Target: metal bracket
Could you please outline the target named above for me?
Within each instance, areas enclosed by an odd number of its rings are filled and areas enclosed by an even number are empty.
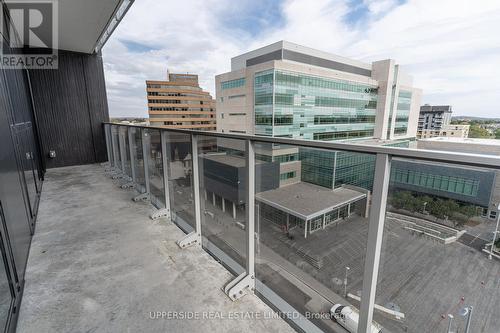
[[[148,201],[150,198],[150,196],[148,192],[144,193],[143,193],[136,196],[132,199],[135,202],[144,201]]]
[[[159,218],[164,217],[170,218],[170,210],[165,208],[164,209],[160,209],[155,212],[149,216],[153,220],[155,220]]]
[[[121,179],[126,177],[127,176],[121,173],[114,173],[116,174],[112,174],[111,177],[113,179]]]
[[[233,301],[235,301],[239,299],[248,293],[252,293],[255,289],[255,278],[253,275],[249,275],[248,276],[246,272],[241,274],[225,286],[224,291],[229,298]]]
[[[197,244],[201,245],[201,237],[195,232],[191,232],[176,242],[176,243],[179,247],[183,249],[193,245]]]
[[[135,188],[136,184],[134,182],[130,181],[131,182],[128,182],[124,184],[123,184],[120,186],[122,189]]]
[[[106,167],[104,171],[107,174],[111,174],[120,172],[119,170],[112,166],[108,167]]]

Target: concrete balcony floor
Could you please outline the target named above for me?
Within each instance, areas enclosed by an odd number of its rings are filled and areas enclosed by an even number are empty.
[[[147,203],[132,203],[133,191],[119,189],[117,182],[105,177],[103,167],[96,165],[89,165],[48,170],[40,204],[36,230],[32,243],[26,273],[26,284],[17,328],[18,332],[242,332],[293,332],[292,328],[281,319],[228,319],[232,313],[271,314],[272,310],[254,295],[247,295],[237,302],[230,301],[221,289],[233,277],[221,265],[200,248],[179,249],[174,242],[184,235],[178,227],[165,219],[152,222],[148,217],[152,209]],[[199,314],[202,319],[183,320],[177,319],[152,319],[151,311]],[[204,313],[214,316],[222,316],[226,319],[203,319]]]

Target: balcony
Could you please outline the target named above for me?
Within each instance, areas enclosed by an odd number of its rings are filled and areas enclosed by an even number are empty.
[[[330,315],[331,307],[339,303],[359,313],[357,332],[372,332],[380,327],[385,332],[437,332],[446,330],[453,315],[452,328],[464,331],[468,325],[470,332],[493,332],[500,324],[494,304],[500,295],[498,283],[500,256],[491,244],[496,221],[485,219],[455,223],[455,216],[432,216],[445,201],[432,201],[431,195],[452,189],[456,199],[476,195],[476,207],[490,204],[491,193],[500,165],[500,157],[377,146],[272,138],[113,124],[107,123],[104,128],[109,162],[106,166],[93,165],[55,169],[48,172],[40,205],[37,233],[33,241],[18,329],[23,332],[86,330],[198,331],[208,327],[210,331],[277,331],[346,332],[340,312]],[[254,318],[235,320],[176,320],[171,318],[184,313],[233,316],[240,312]],[[264,155],[273,155],[278,148],[298,153],[300,163],[293,163],[294,171]],[[280,182],[283,172],[309,172],[308,176],[285,186]],[[411,202],[422,205],[412,210],[403,203],[410,188],[416,191],[416,185],[423,193]],[[157,311],[170,318],[150,319]],[[480,183],[462,181],[468,177],[482,179]]]
[[[122,332],[127,330],[135,332],[180,332],[256,330],[263,331],[294,332],[282,319],[270,320],[260,320],[253,318],[241,320],[218,320],[206,318],[187,320],[174,319],[173,315],[228,316],[239,313],[256,313],[262,316],[272,313],[271,309],[256,297],[246,297],[236,304],[225,296],[221,289],[232,277],[219,263],[198,247],[182,250],[174,243],[184,235],[180,229],[166,219],[151,220],[148,216],[152,208],[147,202],[132,203],[133,192],[119,189],[119,180],[112,180],[105,176],[102,166],[95,164],[91,165],[52,169],[47,172],[39,209],[36,234],[33,239],[26,274],[25,289],[17,328],[17,332],[58,332],[91,331]]]

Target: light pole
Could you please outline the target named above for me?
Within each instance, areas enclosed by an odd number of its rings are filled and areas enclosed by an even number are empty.
[[[497,216],[496,225],[493,236],[493,240],[491,246],[489,257],[490,261],[492,258],[493,248],[494,248],[499,225],[500,221],[500,202],[497,207]]]
[[[350,269],[351,268],[346,266],[345,268],[345,272],[344,287],[344,296],[347,297],[347,280],[348,272]]]
[[[464,317],[467,316],[467,320],[466,324],[465,333],[469,333],[471,320],[473,308],[473,306],[469,306],[464,308],[460,311],[460,315]]]
[[[448,314],[449,321],[448,326],[447,333],[452,333],[451,330],[452,321],[454,317],[452,316],[454,315]]]

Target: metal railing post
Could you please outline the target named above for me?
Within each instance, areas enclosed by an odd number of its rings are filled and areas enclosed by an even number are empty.
[[[249,139],[245,140],[246,156],[246,171],[247,171],[245,184],[246,188],[246,238],[247,244],[246,271],[227,284],[224,289],[225,292],[231,300],[235,301],[242,297],[249,292],[253,293],[255,289],[255,155],[254,142]]]
[[[376,157],[375,172],[372,200],[370,215],[365,264],[363,280],[363,287],[362,291],[358,333],[370,333],[375,301],[377,281],[379,270],[380,258],[384,227],[391,166],[391,156],[387,154],[378,153]]]
[[[147,131],[148,130],[143,129],[142,131],[141,129],[142,139],[142,148],[143,154],[144,172],[145,182],[146,192],[149,196],[150,192],[149,169],[149,158],[148,149],[149,137]]]
[[[195,230],[196,234],[199,239],[199,243],[201,246],[201,216],[200,179],[199,161],[198,148],[198,135],[192,133],[191,137],[192,143],[192,163],[193,185],[194,204],[195,212],[195,226],[196,226]]]
[[[119,125],[118,130],[118,138],[119,150],[121,162],[121,168],[124,175],[127,176],[126,174],[125,163],[126,156],[125,147],[124,138],[121,132],[121,128]]]
[[[136,158],[134,148],[134,138],[132,134],[132,127],[129,127],[127,131],[129,146],[130,161],[131,171],[132,180],[135,184],[136,180],[135,160]]]
[[[117,163],[118,157],[118,151],[116,151],[115,147],[117,144],[115,138],[115,137],[113,134],[113,130],[115,127],[115,125],[111,125],[110,128],[111,143],[112,147],[113,158],[113,162],[112,164],[114,168],[119,169],[119,167]]]
[[[171,219],[170,199],[169,184],[168,169],[167,146],[167,135],[168,135],[167,131],[160,131],[161,156],[162,160],[163,178],[164,197],[165,207],[157,211],[151,215],[151,219],[156,219],[162,217],[166,217]]]
[[[192,184],[193,190],[194,204],[195,230],[177,241],[178,247],[185,248],[192,245],[202,245],[201,232],[201,209],[200,186],[200,180],[201,176],[199,168],[198,143],[198,134],[190,134],[191,139],[192,153],[192,178],[193,182]]]
[[[254,143],[250,140],[246,140],[246,158],[247,178],[246,176],[247,198],[246,216],[247,224],[246,231],[247,241],[247,259],[246,272],[253,280],[255,276],[255,156]]]
[[[109,124],[105,124],[104,127],[106,144],[108,161],[110,163],[110,167],[112,167],[112,159],[111,155],[112,151],[110,145],[111,147],[110,137],[109,139],[110,131],[110,126]]]

